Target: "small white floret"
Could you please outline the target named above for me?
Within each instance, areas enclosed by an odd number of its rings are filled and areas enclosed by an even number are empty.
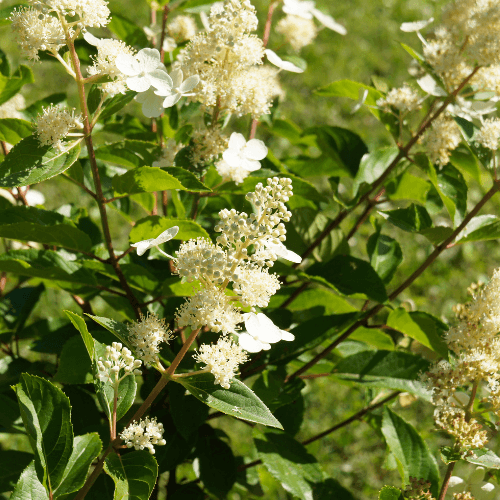
[[[291,62],[282,60],[275,52],[269,49],[265,49],[265,53],[270,63],[271,63],[281,69],[284,70],[297,73],[302,73],[305,71]]]
[[[269,350],[272,344],[282,340],[291,341],[295,338],[293,334],[277,327],[267,316],[262,313],[247,313],[244,315],[245,325],[247,332],[239,334],[239,343],[242,348],[250,352],[259,352],[262,350]]]

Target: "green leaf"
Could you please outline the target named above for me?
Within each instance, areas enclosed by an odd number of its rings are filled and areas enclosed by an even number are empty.
[[[473,152],[465,148],[460,148],[460,147],[452,151],[449,161],[456,168],[462,172],[462,174],[467,174],[469,175],[480,184],[481,180],[481,165],[478,159]]]
[[[156,150],[157,144],[144,141],[130,140],[126,140],[121,142],[105,145],[95,149],[96,158],[103,161],[133,168],[142,166],[147,164],[151,164],[154,158],[152,151]],[[123,176],[115,176],[114,180]],[[127,195],[133,192],[126,191]],[[133,191],[136,192],[143,192],[141,191]]]
[[[488,469],[500,469],[500,457],[495,454],[492,450],[482,449],[478,450],[474,450],[475,456],[465,456],[464,460],[470,463],[482,466]]]
[[[20,431],[24,432],[22,425],[19,406],[16,401],[4,394],[0,394],[0,407],[2,408],[2,412],[0,412],[0,426],[3,426],[2,432]],[[0,467],[0,470],[4,470],[4,469]]]
[[[35,468],[35,462],[33,461],[23,472],[9,500],[49,500],[49,497],[45,488],[39,480]]]
[[[113,177],[113,188],[117,194],[128,194],[169,190],[177,189],[190,191],[205,192],[211,190],[197,180],[195,176],[189,172],[179,167],[171,167],[163,168],[144,166],[132,170],[122,175]]]
[[[407,232],[420,232],[432,227],[432,221],[426,209],[419,205],[411,204],[409,207],[382,212],[377,212],[389,222],[399,228]]]
[[[314,500],[355,500],[355,498],[351,492],[345,488],[336,480],[331,478],[328,478],[321,483],[317,483],[313,485]]]
[[[431,483],[431,492],[436,496],[439,479],[439,472],[436,461],[423,440],[414,427],[405,421],[386,406],[384,410],[381,430],[389,448],[395,457],[398,464],[398,468],[404,484],[409,484],[409,476],[430,481]]]
[[[320,96],[331,97],[346,97],[356,101],[359,99],[360,91],[368,90],[368,93],[365,102],[368,106],[376,106],[376,101],[384,95],[375,88],[353,81],[345,79],[333,82],[324,87],[318,89],[314,92]],[[371,107],[367,109],[378,118],[380,117],[380,111],[375,108]]]
[[[222,412],[240,419],[258,423],[273,427],[282,428],[280,424],[260,399],[244,384],[240,381],[233,378],[229,389],[224,389],[214,383],[214,375],[207,373],[195,376],[185,377],[175,380],[184,386],[191,394],[210,407]]]
[[[0,105],[14,97],[25,84],[34,83],[34,76],[32,70],[28,66],[20,65],[19,67],[10,78],[0,74]]]
[[[386,193],[391,200],[409,200],[416,201],[418,204],[425,205],[430,187],[429,182],[419,177],[414,176],[407,171],[405,171],[401,176],[386,183]]]
[[[379,493],[379,495],[378,499],[381,500],[404,500],[404,498],[401,489],[395,487],[389,486],[384,486]]]
[[[456,239],[455,244],[461,244],[469,242],[491,240],[500,238],[500,219],[493,215],[483,215],[472,218],[463,230],[459,234]]]
[[[400,246],[398,242],[392,238],[386,235],[382,235],[379,230],[370,236],[367,242],[367,251],[370,258],[370,262],[374,270],[385,284],[390,283],[398,266],[400,265],[403,260],[403,254]]]
[[[315,135],[318,146],[322,152],[332,159],[345,174],[352,177],[356,177],[361,167],[360,163],[364,154],[368,152],[368,149],[361,137],[349,130],[343,128],[324,125],[324,126],[313,127],[305,130],[303,135]],[[295,189],[294,185],[294,194],[299,194]]]
[[[263,432],[255,428],[253,434],[258,457],[274,478],[280,481],[285,490],[304,500],[311,500],[313,496],[312,483],[321,483],[324,478],[320,467],[314,456],[308,453],[304,446],[286,433],[269,429]]]
[[[16,273],[24,276],[35,277],[53,281],[64,281],[74,283],[86,284],[91,286],[96,284],[96,280],[92,273],[82,267],[79,263],[66,260],[66,258],[53,251],[29,249],[30,250],[22,250],[10,251],[4,254],[0,254],[0,271],[4,271]]]
[[[32,134],[32,130],[33,128],[31,123],[27,121],[21,119],[11,118],[4,118],[0,120],[0,140],[7,142],[14,145],[24,138]]]
[[[461,223],[465,215],[467,207],[467,185],[461,173],[449,163],[437,171],[434,166],[424,154],[415,155],[415,161],[427,174],[431,182],[437,191],[451,218],[455,227]]]
[[[54,492],[54,500],[68,494],[78,491],[84,484],[90,467],[95,458],[97,458],[102,448],[102,443],[97,433],[90,433],[82,436],[75,436],[73,443],[73,450],[66,467],[62,481]]]
[[[196,221],[168,218],[157,216],[148,216],[136,222],[130,233],[129,238],[132,243],[156,237],[164,231],[174,226],[179,226],[179,231],[173,239],[180,240],[185,240],[194,239],[198,237],[202,237],[210,239],[208,234]]]
[[[35,120],[38,114],[40,114],[43,112],[43,108],[50,106],[52,104],[57,104],[64,105],[67,97],[65,93],[55,93],[43,98],[38,100],[33,103],[24,110],[23,109],[23,114],[26,114],[31,120]]]
[[[121,343],[126,346],[130,349],[132,348],[129,338],[129,333],[128,326],[125,324],[109,318],[95,316],[88,314],[86,315],[109,331],[114,334]]]
[[[348,295],[359,293],[365,294],[368,298],[382,303],[387,299],[387,295],[383,281],[368,262],[346,255],[339,255],[324,264],[315,264],[308,269],[308,273],[314,275],[318,275],[324,278],[343,294]]]
[[[77,160],[80,153],[80,143],[73,143],[70,149],[62,151],[48,146],[42,146],[36,137],[30,136],[25,138],[15,145],[0,165],[0,186],[10,188],[35,184],[46,180],[58,175],[66,170]]]
[[[377,351],[365,351],[354,354],[343,359],[336,365],[333,372],[343,379],[355,381],[370,386],[410,392],[416,394],[426,400],[430,400],[431,393],[418,380],[421,372],[428,370],[430,363],[422,357],[408,353],[396,351],[379,350]]]
[[[215,431],[209,425],[205,424],[200,430],[195,453],[199,461],[199,476],[205,488],[217,498],[226,498],[227,493],[230,491],[236,480],[236,467],[235,458],[230,447],[222,440],[218,438]]]
[[[94,340],[88,330],[84,320],[81,316],[70,311],[65,310],[64,312],[71,322],[80,333],[85,346],[91,360],[93,363],[95,350],[94,345]]]
[[[39,300],[41,295],[45,289],[45,285],[41,284],[36,287],[29,287],[15,288],[6,294],[0,301],[0,316],[9,328],[19,336],[19,332],[21,331],[34,308]]]
[[[60,484],[64,477],[64,473],[72,452],[73,444],[73,433],[70,418],[70,404],[69,400],[62,391],[46,380],[29,374],[22,374],[19,382],[15,387],[16,394],[20,405],[22,419],[31,445],[35,454],[35,464],[37,475],[41,483],[53,492]]]
[[[119,421],[127,412],[134,403],[137,389],[137,385],[134,374],[126,375],[120,382],[118,389],[118,397],[116,413],[116,420]],[[94,385],[100,405],[110,421],[113,413],[114,391],[114,384],[108,381],[103,383],[95,376],[96,368],[96,363],[94,363]],[[105,345],[95,340],[95,361],[99,360],[100,357],[104,358],[106,354]]]
[[[133,100],[137,93],[133,91],[128,91],[124,94],[119,93],[105,102],[103,106],[102,110],[99,116],[100,120],[104,120],[115,115],[124,107]]]
[[[133,46],[146,47],[148,46],[148,41],[143,29],[133,21],[114,11],[110,22],[106,27],[119,38],[129,45]]]
[[[423,313],[408,313],[404,308],[400,307],[391,312],[386,322],[388,326],[409,336],[437,353],[444,358],[448,359],[448,349],[440,334],[443,330],[443,324],[438,320],[430,315]],[[437,329],[438,323],[440,332]],[[446,325],[444,325],[444,330],[446,330]]]
[[[12,491],[14,485],[24,470],[33,460],[33,454],[16,450],[2,450],[0,452],[0,492]]]
[[[373,182],[379,178],[399,154],[399,148],[392,146],[375,150],[373,152],[365,154],[361,159],[360,164],[353,183],[353,197],[355,197],[361,192],[360,188],[364,185],[370,186]]]
[[[107,474],[109,474],[115,483],[115,487],[114,500],[148,500],[151,494],[156,482],[158,471],[158,466],[154,457],[147,450],[141,450],[128,453],[122,455],[112,454],[106,458],[104,467]]]
[[[60,246],[75,250],[89,251],[92,245],[92,243],[88,235],[76,227],[72,221],[57,213],[40,209],[34,207],[20,206],[15,206],[7,209],[0,210],[0,237],[8,238],[23,241],[35,241],[43,244]]]
[[[93,382],[92,365],[91,360],[86,355],[86,348],[81,336],[75,335],[66,341],[62,350],[57,372],[52,380],[64,384],[89,384]]]

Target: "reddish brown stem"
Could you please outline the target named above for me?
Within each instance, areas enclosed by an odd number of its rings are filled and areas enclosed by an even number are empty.
[[[464,219],[460,225],[454,230],[450,236],[434,249],[421,266],[416,270],[395,290],[388,296],[388,302],[393,301],[397,296],[414,282],[436,259],[440,255],[465,227],[470,221],[481,209],[499,189],[495,182],[492,187]],[[367,311],[365,315],[357,321],[350,327],[339,337],[320,353],[298,370],[287,377],[286,381],[290,380],[301,375],[321,360],[346,339],[359,327],[366,324],[368,320],[374,316],[384,308],[384,304],[380,304]]]
[[[163,44],[165,39],[166,33],[166,25],[170,9],[168,4],[164,6],[162,20],[162,29],[159,43],[160,49],[160,53],[161,61],[164,62],[165,52],[163,48]]]
[[[446,471],[445,477],[444,477],[440,493],[438,499],[439,500],[444,500],[449,484],[455,464],[457,462],[450,462]]]
[[[435,119],[441,115],[458,94],[467,84],[480,68],[479,66],[476,66],[469,76],[458,86],[456,90],[445,99],[443,103],[435,113],[423,120],[417,132],[399,152],[379,178],[373,182],[368,191],[364,193],[353,207],[342,209],[337,216],[318,237],[313,243],[302,255],[302,260],[310,256],[313,251],[333,229],[335,229],[345,218],[348,215],[367,200],[375,190],[379,188],[402,159],[408,156],[409,152],[422,136]],[[293,267],[299,266],[295,263]]]

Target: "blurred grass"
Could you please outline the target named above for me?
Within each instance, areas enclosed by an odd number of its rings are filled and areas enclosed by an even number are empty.
[[[390,137],[383,127],[365,110],[351,115],[352,101],[320,97],[314,94],[314,90],[335,80],[350,79],[369,84],[373,75],[385,80],[391,86],[400,86],[408,77],[409,56],[400,46],[401,41],[419,49],[417,36],[399,31],[400,23],[439,16],[439,9],[446,1],[355,0],[331,3],[323,0],[317,2],[319,7],[332,15],[349,30],[345,37],[325,29],[320,32],[317,40],[299,54],[309,63],[305,74],[280,74],[288,97],[280,106],[278,115],[290,119],[303,128],[318,124],[326,124],[349,128],[359,133],[370,147],[390,143]],[[375,499],[382,484],[400,485],[398,471],[385,469],[386,449],[380,437],[365,421],[351,425],[309,446],[308,450],[318,458],[326,473],[353,491],[359,500]],[[472,281],[487,280],[499,260],[498,243],[494,241],[466,245],[448,250],[400,299],[413,301],[416,307],[429,312],[448,321],[452,321],[451,306],[466,299],[466,288]],[[369,402],[372,393],[364,389],[341,384],[326,378],[307,382],[305,420],[297,439],[305,439],[350,416]],[[28,104],[53,92],[68,90],[70,105],[77,105],[71,79],[54,63],[33,64],[36,82],[23,90]],[[405,260],[395,276],[394,283],[400,283],[430,251],[430,246],[424,238],[402,233],[399,229],[385,227],[384,232],[402,241]],[[432,430],[432,408],[426,403],[417,401],[406,407],[396,406],[396,411],[415,425],[424,435],[437,457],[437,444],[447,442]],[[38,187],[47,197],[47,209],[53,209],[67,203],[90,207],[88,197],[59,177]],[[251,453],[251,429],[242,423],[224,417],[211,422],[228,433],[238,454]],[[33,318],[61,315],[62,308],[78,309],[66,293],[51,288],[37,305]],[[124,0],[111,3],[111,9],[133,19],[141,25],[147,25],[149,16],[146,2]],[[257,467],[264,490],[264,498],[285,499],[289,497],[262,467]],[[22,62],[8,27],[0,27],[0,48],[7,52],[13,66]],[[113,211],[110,216],[112,236],[125,246],[128,232],[127,223]],[[352,254],[366,258],[366,238],[372,229],[365,225],[352,241]],[[269,47],[282,55],[287,51],[279,35],[272,33]],[[262,32],[268,2],[256,0]],[[493,199],[482,213],[499,213],[499,202]],[[483,187],[472,190],[469,198],[477,200]],[[100,305],[100,314],[114,314],[104,305]],[[232,498],[258,498],[239,493],[233,494]],[[283,15],[279,8],[274,17],[275,22]],[[10,442],[12,446],[23,448],[23,444]],[[17,2],[3,2],[2,8]],[[349,229],[354,218],[344,224]],[[102,36],[106,29],[95,33]]]

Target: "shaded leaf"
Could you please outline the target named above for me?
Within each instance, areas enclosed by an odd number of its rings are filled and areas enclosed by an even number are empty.
[[[23,472],[33,460],[33,454],[16,450],[1,450],[0,452],[0,492],[12,491],[16,482],[17,482]]]
[[[14,145],[27,136],[31,135],[32,131],[32,124],[29,122],[21,119],[11,118],[4,118],[0,120],[0,140],[7,142]]]
[[[404,498],[401,489],[395,487],[389,486],[384,486],[379,493],[379,500],[404,500]]]
[[[392,224],[407,232],[420,232],[431,227],[432,227],[432,221],[426,209],[419,205],[411,204],[410,207],[382,212],[377,212],[383,217]]]
[[[81,336],[75,335],[66,341],[62,351],[57,371],[53,379],[53,381],[65,384],[89,384],[93,382],[92,365],[90,358],[86,354],[86,348]]]
[[[34,76],[32,70],[27,66],[21,64],[18,68],[10,77],[0,74],[0,105],[4,103],[16,95],[22,87],[26,84],[34,82]]]
[[[199,375],[177,379],[176,382],[181,383],[194,396],[207,405],[226,414],[233,416],[237,418],[263,424],[268,426],[281,428],[281,425],[264,404],[247,386],[240,381],[233,378],[229,389],[224,389],[214,383],[214,376],[209,373],[204,373]]]
[[[48,146],[42,146],[35,136],[30,136],[23,139],[17,144],[12,149],[0,165],[0,186],[10,188],[34,184],[47,180],[67,170],[78,158],[80,151],[80,143],[75,143],[67,150],[61,151],[55,148]]]
[[[392,238],[377,231],[371,235],[367,242],[367,251],[370,258],[370,262],[374,270],[385,284],[388,284],[392,279],[397,268],[403,260],[403,254],[400,246],[398,242]]]
[[[115,483],[115,490],[114,499],[117,500],[125,499],[130,500],[148,500],[156,482],[158,471],[158,466],[154,457],[147,450],[141,450],[124,454],[120,456],[116,454],[112,454],[107,457],[105,461],[105,470],[111,477]]]
[[[64,478],[64,472],[73,449],[73,433],[70,418],[70,405],[69,400],[62,391],[46,380],[29,374],[22,374],[18,383],[15,388],[21,411],[21,415],[32,447],[35,454],[35,464],[37,475],[42,484],[54,491]]]
[[[95,360],[94,359],[94,351],[95,353],[94,344],[94,340],[91,335],[88,331],[86,324],[82,317],[70,311],[63,311],[78,331],[80,332],[82,339],[89,355],[91,361]]]

